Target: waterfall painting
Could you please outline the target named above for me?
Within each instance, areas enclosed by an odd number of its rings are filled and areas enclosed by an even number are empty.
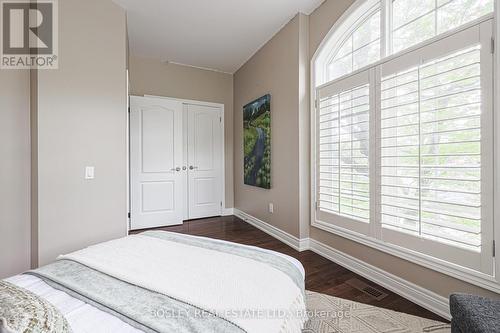
[[[243,107],[244,133],[244,183],[248,185],[269,189],[271,188],[271,119],[270,106],[271,96],[268,94],[248,104]]]

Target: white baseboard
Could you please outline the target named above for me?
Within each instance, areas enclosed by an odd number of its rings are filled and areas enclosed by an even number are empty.
[[[305,251],[310,249],[310,238],[305,238],[303,239],[299,239],[299,250],[300,252]]]
[[[229,216],[234,215],[234,208],[223,208],[222,212],[222,216]]]
[[[449,304],[448,299],[431,291],[419,286],[358,259],[335,249],[314,239],[310,239],[310,250],[350,270],[382,286],[387,289],[392,291],[409,300],[447,319],[451,319],[449,311]]]
[[[234,215],[263,231],[293,248],[298,251],[310,250],[348,269],[421,306],[447,319],[451,319],[448,299],[431,291],[426,289],[358,259],[311,238],[300,239],[283,231],[278,228],[237,209],[234,209]]]
[[[234,215],[279,240],[300,252],[308,249],[309,248],[308,244],[309,240],[305,239],[300,240],[300,239],[282,230],[244,212],[235,208],[234,211]]]

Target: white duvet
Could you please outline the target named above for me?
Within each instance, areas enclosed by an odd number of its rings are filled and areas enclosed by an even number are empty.
[[[61,291],[55,289],[50,286],[37,277],[30,275],[19,275],[6,279],[9,282],[26,289],[42,297],[52,303],[67,319],[74,333],[112,333],[116,332],[125,333],[141,333],[141,331],[120,320],[119,318],[100,310]],[[264,250],[285,258],[294,264],[302,273],[305,278],[305,273],[303,267],[297,259],[273,251]],[[221,240],[220,242],[226,242]]]
[[[302,292],[286,274],[268,265],[254,260],[231,254],[146,236],[135,235],[92,246],[59,258],[72,260],[129,283],[169,296],[213,313],[234,323],[249,333],[276,332],[300,332],[305,320],[305,302]]]

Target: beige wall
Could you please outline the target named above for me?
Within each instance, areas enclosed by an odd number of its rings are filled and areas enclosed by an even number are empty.
[[[276,35],[268,42],[247,62],[234,75],[234,103],[235,107],[234,128],[235,208],[241,210],[297,237],[303,232],[300,227],[301,199],[308,199],[300,196],[301,183],[299,175],[301,171],[299,144],[299,139],[301,135],[299,127],[299,111],[308,100],[307,92],[303,93],[300,100],[298,91],[301,91],[300,80],[306,73],[299,70],[301,59],[299,51],[307,37],[304,23],[307,18],[302,15],[297,15]],[[242,109],[247,103],[268,93],[271,94],[271,153],[272,157],[271,176],[271,190],[244,185],[243,178],[243,128]],[[270,214],[268,210],[269,203],[274,203],[274,213]]]
[[[169,63],[164,63],[159,60],[131,56],[129,60],[130,90],[130,95],[154,95],[224,104],[225,124],[225,178],[226,208],[233,208],[233,87],[233,75]]]
[[[299,237],[300,239],[309,237],[310,205],[310,145],[309,141],[310,135],[310,118],[309,114],[310,108],[310,90],[309,81],[310,71],[309,48],[309,17],[305,15],[299,14],[299,47],[298,54],[299,58],[298,117],[298,127],[299,171]]]
[[[309,52],[311,59],[314,54],[328,32],[329,32],[333,25],[350,6],[356,0],[326,0],[309,16]]]
[[[0,279],[30,269],[30,120],[29,71],[21,70],[0,70],[0,154],[1,158],[0,165]]]
[[[38,72],[35,68],[30,71],[30,85],[29,89],[30,93],[30,130],[31,156],[30,179],[31,183],[30,190],[31,191],[30,196],[31,201],[30,212],[30,220],[31,228],[30,236],[31,268],[37,268],[39,259],[38,254]]]
[[[126,12],[109,0],[59,0],[59,70],[38,71],[38,125],[36,129],[38,137],[38,236],[38,259],[40,265],[50,262],[59,254],[77,250],[87,245],[127,235],[126,136],[127,111],[126,70]],[[95,166],[96,179],[84,181],[84,166]]]
[[[313,227],[307,228],[310,218],[305,214],[310,210],[309,197],[305,202],[304,197],[309,194],[309,186],[304,177],[309,178],[309,170],[303,161],[310,161],[308,148],[310,144],[308,128],[310,119],[310,111],[309,96],[303,91],[310,86],[308,71],[311,59],[323,39],[335,22],[354,1],[350,0],[327,0],[307,18],[296,17],[289,23],[255,54],[235,75],[234,81],[235,107],[234,132],[235,154],[234,158],[235,176],[235,207],[300,238],[311,237],[345,253],[446,297],[452,292],[470,292],[499,298],[499,295],[448,276]],[[272,135],[272,190],[264,190],[243,185],[242,119],[241,110],[243,105],[267,93],[271,93]],[[268,202],[275,202],[275,214],[268,214]],[[304,24],[308,27],[308,39],[304,35]],[[300,46],[308,43],[307,52]]]

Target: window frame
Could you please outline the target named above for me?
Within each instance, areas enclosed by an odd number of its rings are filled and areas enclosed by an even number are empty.
[[[318,228],[401,258],[495,292],[500,292],[500,263],[496,257],[491,257],[495,264],[490,275],[426,254],[394,244],[389,243],[382,240],[382,230],[379,219],[372,221],[370,231],[366,233],[361,233],[333,224],[318,219],[316,213],[316,186],[317,182],[316,173],[317,164],[316,159],[316,108],[318,97],[318,90],[335,82],[357,74],[372,70],[386,63],[459,33],[493,19],[497,14],[496,9],[495,12],[484,16],[413,46],[391,55],[382,54],[379,61],[329,82],[316,86],[317,70],[316,66],[319,55],[327,43],[336,28],[348,21],[345,17],[340,18],[319,46],[311,61],[311,93],[314,97],[311,101],[312,118],[311,125],[311,208],[311,226]],[[381,11],[382,28],[380,41],[386,45],[390,42],[388,31],[392,27],[386,22],[391,0],[382,0]],[[498,197],[500,181],[497,175],[500,170],[500,161],[499,154],[495,154],[494,167],[491,171],[493,178],[488,180],[491,185],[495,181],[494,193],[495,203],[499,204]],[[344,16],[348,16],[360,8],[367,0],[358,0],[347,10]],[[370,198],[371,210],[378,210],[380,197],[378,193]],[[496,153],[500,151],[500,136],[490,133],[493,137],[493,149]],[[492,88],[498,93],[499,89],[491,71],[485,75],[492,81]],[[495,71],[500,60],[496,53],[491,68]],[[496,22],[490,24],[495,31],[492,35],[500,31],[500,25]],[[492,234],[490,239],[498,238],[500,234],[500,228],[494,228],[495,238]],[[491,208],[492,216],[496,217],[500,216],[500,210]],[[375,126],[380,126],[380,115],[376,112]],[[498,98],[497,94],[492,94],[496,104]],[[495,124],[499,123],[498,117],[494,117]],[[381,50],[388,50],[388,47],[382,47]],[[371,188],[379,187],[375,183]],[[375,75],[379,76],[380,72],[376,71]],[[378,95],[376,103],[380,103]],[[379,169],[378,161],[375,169]],[[378,172],[374,177],[379,178]],[[493,198],[490,199],[493,206]],[[370,147],[374,147],[372,142]],[[493,249],[492,245],[489,250]]]

